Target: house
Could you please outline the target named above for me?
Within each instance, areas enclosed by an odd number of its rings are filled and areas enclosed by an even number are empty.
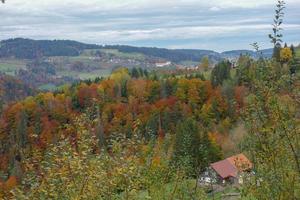
[[[171,62],[169,61],[165,62],[159,62],[155,63],[155,66],[158,67],[164,67],[172,65],[171,64]]]
[[[207,173],[205,174],[208,175],[213,181],[211,182],[224,183],[228,183],[243,184],[244,176],[246,174],[250,173],[253,167],[253,165],[249,160],[244,154],[239,154],[211,164]]]

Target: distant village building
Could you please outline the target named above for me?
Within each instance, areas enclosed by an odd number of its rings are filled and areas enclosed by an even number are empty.
[[[165,62],[159,62],[155,63],[155,66],[158,67],[164,67],[172,65],[171,64],[171,62],[169,61]]]
[[[237,61],[231,61],[231,67],[234,69],[238,67],[238,65]]]
[[[208,178],[210,182],[217,183],[226,183],[239,184],[243,184],[244,178],[244,176],[250,173],[253,167],[253,165],[249,160],[244,154],[239,154],[234,156],[233,156],[217,162],[211,164],[209,168],[205,173],[204,177],[202,177],[202,180],[208,180]]]
[[[237,67],[238,59],[239,58],[230,58],[226,59],[231,63],[231,68],[233,68],[233,69]]]

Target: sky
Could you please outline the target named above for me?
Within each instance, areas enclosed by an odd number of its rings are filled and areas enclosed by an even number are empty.
[[[206,49],[220,51],[239,49],[251,49],[250,43],[257,42],[263,48],[272,47],[267,35],[272,31],[272,25],[276,0],[6,0],[5,4],[0,4],[0,40],[19,37],[35,39],[67,39],[96,44],[122,44],[138,46],[163,47],[163,48]],[[300,44],[300,0],[286,0],[286,14],[284,19],[283,32],[284,36],[283,40],[289,44]]]

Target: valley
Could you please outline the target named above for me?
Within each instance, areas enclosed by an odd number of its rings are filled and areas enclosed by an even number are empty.
[[[29,85],[43,91],[53,91],[61,86],[65,84],[71,84],[77,81],[89,79],[94,79],[98,77],[106,77],[115,69],[119,67],[135,68],[141,68],[149,70],[176,69],[194,68],[198,66],[204,56],[208,56],[211,66],[225,58],[232,60],[236,60],[242,54],[248,54],[256,58],[256,54],[252,51],[234,51],[219,53],[206,50],[173,50],[154,48],[143,48],[127,46],[105,46],[85,44],[73,41],[37,41],[18,38],[13,40],[2,41],[0,47],[0,72],[9,75],[14,76]],[[28,54],[24,54],[18,50],[23,49]],[[48,71],[43,70],[46,64],[48,67]],[[161,68],[160,63],[166,63]],[[269,52],[265,56],[270,57]],[[53,54],[53,49],[57,50]],[[30,49],[33,44],[34,48]],[[268,52],[268,49],[263,52]]]

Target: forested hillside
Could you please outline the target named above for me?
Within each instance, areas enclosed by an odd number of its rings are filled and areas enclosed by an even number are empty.
[[[22,59],[34,59],[43,57],[64,56],[79,56],[84,50],[95,49],[93,50],[106,49],[110,49],[117,50],[123,53],[137,53],[154,58],[158,58],[168,60],[177,63],[184,61],[190,61],[199,62],[204,56],[208,56],[210,60],[215,61],[219,61],[223,58],[238,58],[240,54],[248,54],[251,56],[256,58],[257,56],[256,52],[249,50],[241,50],[229,51],[221,53],[216,52],[208,50],[180,49],[167,49],[161,48],[141,47],[137,47],[122,45],[102,45],[86,44],[74,41],[66,40],[35,40],[19,38],[15,38],[17,39],[12,39],[1,41],[0,50],[0,57],[4,58],[11,57]],[[271,57],[270,53],[271,49],[262,51],[265,57]]]
[[[4,105],[5,104],[11,103],[16,101],[21,100],[27,97],[35,94],[35,90],[27,85],[11,76],[0,74],[0,112],[1,112]]]
[[[194,50],[173,50],[154,48],[142,48],[127,46],[106,46],[90,45],[67,40],[43,41],[24,39],[13,39],[0,42],[0,69],[5,71],[0,78],[0,199],[35,200],[45,199],[78,200],[216,200],[238,199],[245,200],[299,200],[300,193],[300,48],[283,42],[282,26],[285,7],[285,1],[277,0],[272,32],[269,36],[270,41],[273,46],[272,50],[261,50],[257,42],[252,44],[254,51],[243,50],[218,53],[212,51]],[[53,91],[37,92],[33,87],[53,87]],[[201,62],[195,67],[184,66],[193,61]],[[130,65],[129,67],[120,66],[119,63]],[[102,76],[101,70],[105,70],[106,76]],[[152,70],[153,65],[160,69]]]
[[[214,124],[230,123],[230,118],[234,119],[235,113],[241,106],[242,102],[230,110],[228,102],[223,95],[221,89],[213,89],[210,81],[206,81],[196,78],[179,78],[171,77],[157,80],[154,75],[147,75],[150,77],[131,78],[127,69],[120,68],[113,73],[109,79],[103,80],[98,83],[91,83],[87,84],[84,82],[65,89],[57,94],[49,93],[40,94],[34,97],[30,97],[25,100],[11,106],[4,111],[1,125],[1,136],[2,134],[1,147],[4,151],[1,158],[9,157],[13,160],[3,163],[7,168],[9,163],[13,164],[15,155],[24,156],[18,154],[26,149],[38,148],[39,149],[44,149],[54,141],[57,141],[62,135],[77,137],[72,128],[75,119],[79,113],[88,111],[91,120],[99,121],[94,125],[103,127],[100,130],[93,126],[95,136],[103,139],[112,137],[116,134],[120,134],[128,137],[132,135],[134,124],[138,122],[141,135],[140,136],[148,140],[158,137],[164,138],[166,134],[170,134],[175,132],[177,124],[184,119],[193,116],[197,116],[197,119],[202,121],[206,129],[206,137],[216,131]],[[240,91],[241,89],[232,88],[233,93]],[[11,148],[17,143],[16,149]],[[218,159],[218,157],[212,156],[212,159]],[[12,133],[12,135],[5,133]]]
[[[126,46],[122,45],[108,45],[104,46],[100,45],[86,44],[74,41],[66,40],[36,40],[17,38],[15,39],[4,40],[0,42],[0,73],[2,73],[13,76],[31,87],[45,91],[53,91],[65,84],[71,84],[81,80],[91,79],[92,80],[98,77],[106,77],[116,68],[122,67],[133,68],[142,68],[150,71],[155,70],[195,68],[200,67],[203,59],[207,59],[207,67],[211,68],[218,62],[224,59],[228,59],[235,62],[240,55],[248,55],[257,59],[259,54],[267,58],[270,57],[270,50],[263,50],[258,53],[248,50],[238,50],[219,53],[207,50],[171,49]]]
[[[116,46],[111,46],[107,45],[109,46],[105,46],[105,48],[112,49],[116,49],[120,51],[120,52],[129,53],[141,53],[145,55],[153,57],[166,59],[176,63],[180,63],[182,61],[191,61],[198,62],[200,61],[202,57],[207,56],[213,61],[219,61],[221,58],[220,54],[214,51],[206,50],[202,50],[176,49],[172,50],[170,49],[156,48],[142,47],[122,46],[114,45]],[[235,56],[239,55],[240,54],[235,54]]]
[[[224,59],[228,59],[235,62],[240,55],[248,55],[254,58],[258,58],[258,55],[262,55],[267,58],[270,57],[270,50],[263,50],[258,53],[248,50],[239,50],[220,53],[207,50],[171,49],[126,46],[118,45],[93,45],[67,40],[36,40],[18,38],[1,41],[0,46],[0,73],[2,73],[13,76],[31,87],[45,91],[53,91],[65,84],[71,84],[81,80],[91,79],[92,80],[98,77],[106,77],[116,68],[122,67],[133,68],[142,68],[150,71],[155,70],[161,70],[195,68],[199,67],[204,69],[201,65],[202,60],[208,59],[206,68],[211,68],[218,62]]]
[[[183,187],[173,194],[162,186],[171,182],[186,181],[188,177],[195,177],[211,163],[235,152],[245,151],[257,166],[256,171],[258,176],[264,179],[271,173],[281,176],[285,173],[294,178],[282,177],[280,185],[275,178],[267,181],[262,187],[254,188],[249,181],[245,195],[262,195],[265,189],[277,189],[266,195],[266,199],[283,190],[279,186],[283,184],[288,188],[284,197],[289,197],[298,186],[297,179],[299,171],[298,159],[294,151],[299,143],[299,78],[298,67],[296,75],[286,67],[291,65],[286,62],[282,65],[270,60],[262,60],[256,61],[247,56],[241,56],[234,74],[228,61],[219,63],[211,73],[211,80],[207,80],[200,74],[194,72],[184,77],[176,77],[171,74],[162,76],[156,72],[149,73],[143,70],[131,71],[125,68],[116,69],[107,79],[98,79],[94,82],[84,82],[64,88],[60,93],[43,93],[12,105],[5,109],[0,119],[1,153],[1,167],[4,192],[13,188],[24,179],[18,191],[12,192],[19,197],[24,195],[39,199],[43,196],[50,198],[74,198],[79,195],[82,187],[87,198],[98,198],[100,194],[106,198],[137,198],[144,195],[143,189],[147,189],[147,194],[154,197],[160,192],[171,195],[184,195],[178,191],[185,190],[190,191],[189,182],[175,187]],[[110,180],[108,188],[98,191],[96,182]],[[199,187],[193,195],[204,197],[206,193]],[[260,159],[273,156],[273,160],[261,162]],[[71,187],[75,190],[70,195],[66,187]],[[282,161],[290,165],[281,166]],[[276,172],[272,169],[276,165]]]
[[[42,40],[38,41],[34,40],[19,38],[15,38],[17,39],[12,39],[1,41],[0,46],[0,57],[13,57],[23,59],[34,59],[45,56],[47,57],[52,56],[77,56],[85,49],[96,49],[99,47],[96,45],[90,45],[68,40],[56,40],[52,41],[48,40]]]

